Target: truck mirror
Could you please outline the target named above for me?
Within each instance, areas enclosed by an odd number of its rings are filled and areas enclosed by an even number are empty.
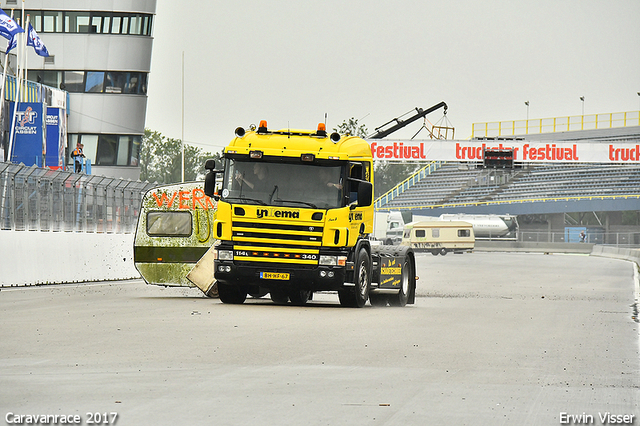
[[[372,189],[373,186],[371,182],[363,181],[359,181],[358,188],[358,206],[369,206],[372,204],[372,200],[373,196]]]
[[[205,163],[205,169],[208,170],[212,170],[216,169],[216,163],[215,159],[207,159]]]
[[[210,170],[205,177],[204,188],[205,195],[215,198],[215,196],[216,172],[212,170]],[[215,161],[213,160],[207,160],[207,162],[211,161]]]

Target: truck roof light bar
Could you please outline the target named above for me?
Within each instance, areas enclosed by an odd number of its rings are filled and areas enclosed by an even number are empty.
[[[323,123],[319,123],[317,129],[316,135],[318,136],[325,137],[327,136],[326,127],[327,126]]]
[[[265,120],[261,120],[257,131],[258,134],[265,134],[268,132],[267,127],[267,121]]]

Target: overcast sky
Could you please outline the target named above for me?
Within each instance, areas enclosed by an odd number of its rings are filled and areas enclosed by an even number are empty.
[[[372,130],[416,107],[425,109],[444,100],[449,106],[447,118],[456,129],[455,139],[469,139],[472,123],[526,119],[525,101],[530,101],[529,118],[581,115],[583,95],[585,114],[632,111],[640,110],[640,0],[512,0],[498,1],[450,0],[430,1],[326,0],[319,2],[273,0],[180,1],[158,0],[148,98],[146,127],[173,138],[181,138],[181,56],[185,55],[185,142],[216,153],[231,140],[235,128],[268,119],[269,128],[314,128],[326,118],[329,131],[352,116]],[[409,138],[421,128],[420,120],[392,137]],[[443,118],[441,109],[427,117],[433,124]]]

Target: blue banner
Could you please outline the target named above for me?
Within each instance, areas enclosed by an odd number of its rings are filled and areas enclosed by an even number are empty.
[[[16,163],[22,163],[28,166],[42,166],[42,160],[46,153],[45,134],[45,120],[43,120],[43,103],[28,102],[18,104],[18,110],[15,122],[15,131],[11,156],[11,162]],[[13,114],[15,110],[15,103],[11,103],[11,113]]]
[[[62,117],[64,110],[59,108],[47,107],[46,124],[46,160],[45,165],[51,169],[55,169],[64,167],[64,150],[66,144],[64,138],[64,131],[63,127],[64,121]]]

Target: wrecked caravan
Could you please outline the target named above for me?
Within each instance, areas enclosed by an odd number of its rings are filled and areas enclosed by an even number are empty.
[[[148,191],[143,198],[134,241],[134,262],[136,268],[147,283],[165,286],[195,286],[187,276],[197,270],[196,265],[205,255],[215,241],[212,228],[216,213],[216,204],[213,199],[205,195],[202,182],[189,182],[156,187]],[[197,286],[209,296],[216,296],[217,289],[212,280],[207,284]]]
[[[417,251],[426,251],[430,252],[434,255],[445,255],[449,252],[459,253],[470,252],[474,249],[475,244],[475,240],[473,228],[470,223],[462,221],[451,221],[437,220],[435,221],[425,221],[409,223],[404,226],[404,231],[402,245],[406,245],[411,247]]]

